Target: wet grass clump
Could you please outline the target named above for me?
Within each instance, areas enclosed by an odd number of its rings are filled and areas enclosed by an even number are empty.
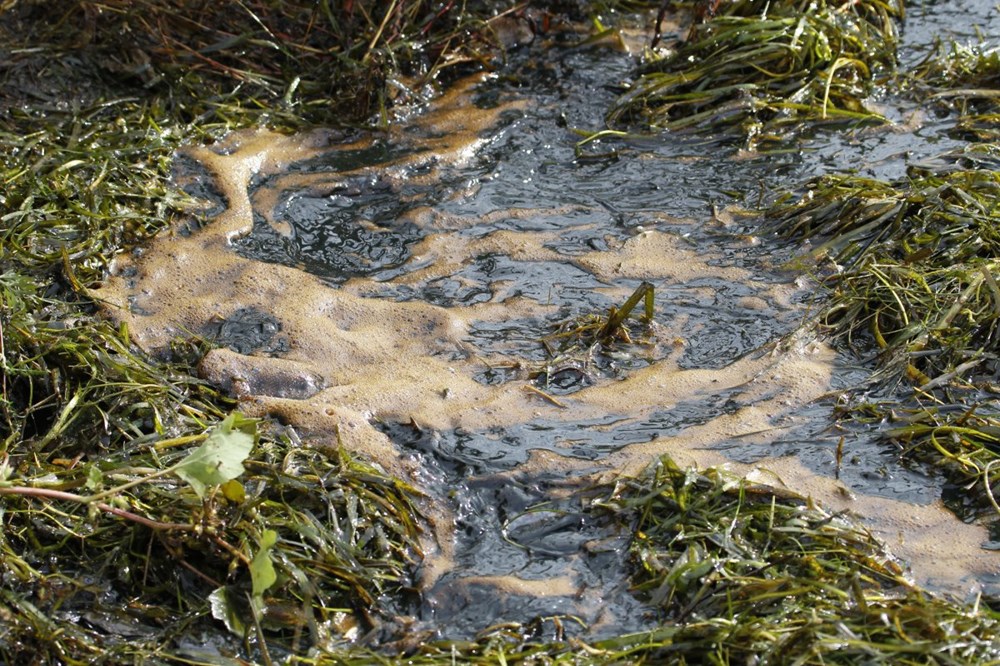
[[[953,43],[946,49],[941,43],[936,50],[908,73],[910,84],[916,91],[943,112],[954,111],[958,114],[954,134],[966,140],[985,142],[1000,140],[1000,58],[1000,48],[990,48],[985,44],[972,46]]]
[[[904,372],[917,384],[928,390],[971,373],[995,373],[1000,345],[1000,293],[995,276],[1000,258],[1000,206],[1000,171],[964,168],[967,163],[988,164],[996,160],[995,151],[988,146],[952,155],[954,168],[930,173],[915,169],[906,181],[892,183],[851,175],[824,176],[806,183],[803,194],[790,203],[780,203],[770,208],[771,228],[784,236],[812,243],[807,256],[823,273],[823,282],[830,290],[830,302],[821,318],[824,326],[852,341],[862,332],[869,334],[889,375]]]
[[[991,48],[984,44],[971,46],[952,42],[947,50],[941,43],[932,54],[908,73],[913,81],[933,93],[932,99],[952,101],[957,104],[977,103],[995,110],[1000,104],[1000,48]]]
[[[646,664],[669,663],[748,664],[981,664],[1000,659],[1000,617],[985,604],[965,605],[920,592],[907,582],[905,571],[878,540],[846,514],[828,512],[807,499],[728,476],[720,470],[682,470],[665,456],[643,474],[588,489],[579,496],[585,511],[619,523],[631,533],[632,592],[646,600],[658,615],[659,626],[649,631],[584,642],[567,636],[566,629],[576,621],[571,617],[548,617],[524,624],[508,623],[489,629],[474,642],[426,642],[406,655],[407,664],[471,663],[544,664]],[[361,653],[321,656],[308,664],[391,662],[391,658]]]
[[[663,459],[643,478],[621,482],[605,506],[635,516],[632,556],[636,566],[635,591],[663,610],[664,626],[650,635],[649,657],[718,664],[763,663],[829,664],[882,663],[982,663],[998,658],[999,619],[990,610],[969,608],[923,594],[910,586],[895,560],[878,540],[844,514],[833,514],[804,499],[780,495],[776,490],[727,478],[715,469],[700,473],[678,469],[669,459]]]
[[[13,57],[5,69],[8,79],[22,84],[12,101],[61,103],[59,85],[89,77],[97,84],[92,90],[74,92],[91,96],[131,86],[139,96],[160,95],[170,104],[172,117],[199,124],[228,119],[236,121],[244,114],[268,114],[273,122],[345,124],[383,115],[393,103],[421,101],[427,91],[421,89],[445,71],[462,65],[487,63],[497,47],[486,21],[505,7],[477,8],[419,1],[375,2],[202,2],[191,0],[94,2],[90,0],[71,0],[54,7],[50,2],[26,0],[4,9],[3,31]]]
[[[392,618],[388,598],[403,600],[410,586],[408,574],[420,556],[414,491],[336,448],[305,445],[291,429],[272,428],[258,436],[255,423],[233,415],[207,433],[170,438],[138,437],[122,450],[48,462],[37,454],[5,456],[0,490],[6,527],[0,541],[3,586],[0,609],[6,620],[0,648],[4,663],[26,663],[39,655],[45,663],[70,662],[99,654],[103,663],[124,663],[157,653],[193,656],[199,634],[214,635],[213,642],[258,655],[299,653],[318,643],[328,647],[361,639]],[[220,635],[219,624],[228,628],[231,636]]]
[[[58,464],[119,451],[124,442],[142,441],[152,437],[169,437],[200,428],[222,416],[224,405],[217,392],[189,373],[185,366],[153,363],[132,349],[127,332],[91,318],[77,304],[44,294],[43,287],[29,276],[8,270],[0,275],[0,294],[4,307],[0,323],[2,331],[2,368],[0,404],[0,455],[13,460],[27,459],[34,465]]]
[[[983,518],[993,523],[991,530],[995,533],[1000,524],[995,521],[1000,514],[1000,504],[997,499],[1000,494],[1000,417],[992,395],[986,391],[951,392],[947,400],[924,399],[918,404],[890,414],[879,408],[871,410],[878,420],[891,419],[889,427],[882,434],[885,439],[894,443],[901,449],[901,455],[946,470],[952,486],[945,491],[943,499],[948,508],[964,520]],[[990,549],[998,549],[995,535]],[[964,404],[955,404],[960,397]]]
[[[883,121],[881,116],[866,106],[866,99],[876,91],[878,78],[893,69],[897,42],[897,23],[903,16],[903,3],[898,0],[823,1],[816,2],[740,0],[730,3],[718,3],[718,12],[695,24],[686,38],[673,49],[638,68],[638,77],[610,111],[607,121],[616,126],[640,124],[656,130],[697,131],[717,140],[744,144],[748,148],[783,140],[799,131],[803,123],[836,124]]]
[[[902,456],[945,471],[954,489],[952,505],[962,517],[1000,513],[994,498],[998,484],[997,418],[991,406],[998,389],[995,378],[1000,368],[1000,288],[997,276],[1000,263],[1000,156],[994,144],[977,144],[910,166],[909,177],[896,183],[843,174],[811,180],[795,200],[778,203],[769,210],[771,229],[812,246],[802,258],[827,288],[818,318],[821,327],[878,361],[872,381],[883,389],[905,386],[904,394],[896,400],[874,397],[864,403],[844,405],[840,415],[871,423],[888,423],[881,436],[896,445]]]

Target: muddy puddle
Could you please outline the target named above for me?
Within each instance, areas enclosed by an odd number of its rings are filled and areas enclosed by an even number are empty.
[[[666,138],[653,145],[619,146],[619,157],[578,160],[570,127],[597,127],[614,94],[607,84],[627,77],[630,55],[581,48],[520,54],[504,76],[472,78],[384,134],[321,129],[296,136],[246,131],[177,156],[177,182],[201,199],[205,208],[118,262],[98,296],[107,315],[127,325],[137,344],[164,355],[174,337],[203,336],[218,344],[200,364],[204,378],[239,397],[242,411],[290,425],[307,445],[340,442],[429,493],[427,556],[417,576],[423,603],[413,611],[420,625],[452,638],[470,636],[490,625],[556,616],[579,618],[573,629],[590,637],[641,629],[655,620],[627,591],[624,535],[583,511],[572,493],[599,479],[639,471],[665,453],[682,465],[721,466],[765,484],[807,495],[831,509],[853,511],[911,567],[914,582],[964,597],[997,584],[997,556],[979,548],[989,537],[980,527],[964,524],[940,506],[941,480],[904,467],[866,432],[839,432],[829,418],[838,393],[866,376],[858,362],[795,332],[808,316],[815,284],[783,267],[793,250],[756,236],[732,207],[731,192],[756,193],[853,158],[870,140],[873,167],[900,168],[890,157],[903,134],[839,137],[798,155],[735,160],[719,147]],[[643,282],[653,285],[655,321],[630,323],[633,338],[584,355],[558,349],[561,338],[542,340],[570,322],[588,322],[625,301]],[[929,154],[946,140],[917,141]],[[843,465],[835,463],[843,436]]]

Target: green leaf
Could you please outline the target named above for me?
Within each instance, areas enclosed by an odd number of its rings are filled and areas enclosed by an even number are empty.
[[[230,602],[229,593],[225,587],[220,587],[213,591],[209,596],[210,607],[212,616],[216,619],[222,621],[230,632],[237,636],[243,637],[246,632],[246,628],[236,607]]]
[[[203,498],[207,487],[219,485],[237,477],[244,472],[243,462],[248,456],[256,440],[256,421],[245,418],[237,412],[233,412],[217,426],[202,445],[192,452],[176,466],[175,473],[192,487],[198,496]]]
[[[246,498],[246,492],[244,487],[237,479],[232,479],[222,484],[220,488],[225,498],[231,502],[237,504],[243,503]]]
[[[91,492],[95,492],[103,486],[103,473],[97,466],[92,464],[87,469],[87,479],[84,486]]]
[[[252,580],[252,592],[254,597],[259,597],[276,582],[277,576],[269,553],[277,541],[278,535],[274,530],[265,530],[261,537],[260,548],[253,558],[249,566]]]

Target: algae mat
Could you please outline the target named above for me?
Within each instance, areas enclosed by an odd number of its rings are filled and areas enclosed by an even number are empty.
[[[615,201],[568,192],[566,197],[506,197],[493,188],[510,146],[524,140],[512,127],[534,111],[521,100],[497,103],[479,81],[468,81],[385,134],[316,131],[287,137],[262,130],[236,133],[212,145],[188,147],[178,158],[178,183],[201,196],[205,207],[116,263],[95,297],[108,317],[127,325],[135,343],[150,353],[166,355],[175,337],[204,337],[217,343],[199,365],[205,379],[235,395],[246,415],[276,419],[298,432],[305,446],[344,445],[428,493],[423,509],[429,524],[420,576],[429,616],[446,619],[492,598],[479,622],[522,621],[536,613],[570,613],[598,626],[621,619],[607,616],[607,596],[627,597],[623,576],[599,577],[585,559],[586,542],[548,551],[542,546],[577,529],[571,523],[535,534],[537,558],[501,549],[524,514],[503,520],[471,501],[477,490],[524,484],[526,479],[559,476],[581,483],[637,471],[665,453],[682,465],[722,465],[757,482],[812,497],[830,509],[854,511],[912,567],[917,582],[961,593],[995,570],[994,558],[978,548],[988,538],[979,527],[962,524],[937,503],[916,504],[850,487],[791,456],[738,464],[727,453],[799,433],[811,437],[823,430],[827,409],[814,407],[841,386],[836,355],[821,342],[793,335],[807,312],[802,302],[810,286],[777,269],[755,239],[728,233],[724,244],[693,240],[688,232],[693,225],[728,227],[725,213],[700,221],[647,210],[640,218],[624,220]],[[594,350],[588,358],[555,355],[542,341],[560,323],[584,321],[622,302],[645,281],[654,285],[656,314],[635,338]],[[618,613],[634,616],[634,602],[618,601]],[[479,521],[475,538],[456,526]],[[512,605],[495,601],[508,596],[528,601]],[[557,498],[551,487],[533,499]],[[535,169],[523,177],[544,180]]]

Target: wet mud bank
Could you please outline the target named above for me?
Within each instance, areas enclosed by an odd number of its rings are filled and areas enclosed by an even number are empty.
[[[607,55],[576,49],[555,60],[558,77],[519,87],[491,77],[467,81],[405,123],[378,135],[317,131],[287,137],[258,130],[235,133],[216,144],[187,148],[178,160],[178,183],[204,200],[204,209],[115,263],[110,278],[93,293],[106,316],[127,326],[135,342],[150,353],[166,355],[175,337],[203,337],[216,343],[199,365],[203,378],[236,396],[244,414],[276,420],[298,432],[305,446],[341,445],[422,490],[428,528],[415,584],[421,592],[418,626],[449,637],[471,637],[490,625],[556,616],[580,618],[573,631],[595,636],[653,627],[657,614],[631,595],[625,558],[626,533],[581,508],[580,492],[597,482],[639,472],[664,454],[681,466],[716,467],[856,515],[910,566],[916,583],[962,595],[996,585],[996,559],[980,547],[986,530],[960,521],[938,503],[939,481],[904,468],[890,451],[876,450],[865,432],[840,433],[830,421],[830,406],[861,373],[822,341],[795,333],[809,316],[815,284],[783,266],[792,251],[743,227],[724,192],[753,190],[774,173],[774,165],[704,156],[691,142],[666,143],[627,159],[577,159],[567,125],[594,125],[612,96],[595,82],[606,80]],[[542,341],[568,321],[606,314],[646,281],[654,286],[655,317],[637,335],[580,356],[553,354]],[[790,160],[779,168],[788,172],[820,167]]]

